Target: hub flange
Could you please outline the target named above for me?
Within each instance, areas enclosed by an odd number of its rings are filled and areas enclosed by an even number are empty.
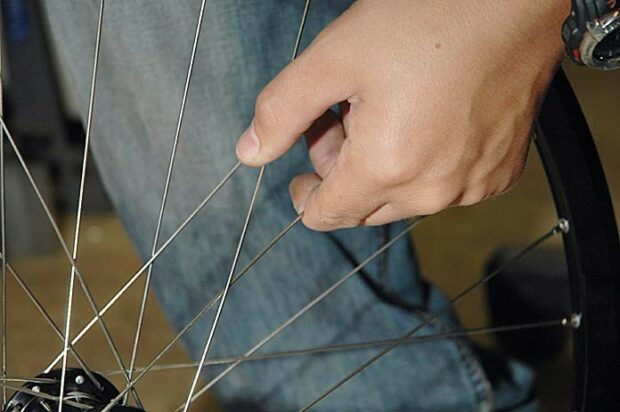
[[[80,412],[86,409],[95,411],[103,409],[119,393],[112,383],[97,373],[93,373],[99,385],[95,384],[82,369],[66,369],[63,410],[67,412]],[[55,412],[58,408],[58,400],[54,399],[59,397],[62,370],[54,370],[48,373],[40,374],[30,382],[23,385],[23,391],[16,392],[7,403],[4,412]],[[114,411],[145,412],[135,408],[118,406],[112,409]]]

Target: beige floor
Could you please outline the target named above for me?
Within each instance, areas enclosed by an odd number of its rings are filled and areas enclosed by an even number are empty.
[[[555,216],[541,168],[533,152],[523,179],[515,190],[506,196],[475,207],[451,210],[420,226],[414,234],[426,274],[449,294],[453,295],[479,277],[485,259],[499,243],[524,243],[536,237],[555,223]],[[80,263],[98,303],[105,302],[129,274],[139,267],[140,263],[117,220],[112,216],[86,216],[84,226]],[[599,73],[569,67],[570,73],[596,137],[616,205],[620,205],[620,115],[620,73]],[[11,305],[9,347],[11,375],[30,376],[43,368],[60,349],[59,340],[41,320],[40,316],[19,290],[13,281],[10,285]],[[62,325],[66,293],[64,288],[68,268],[61,254],[14,261],[16,267],[59,325]],[[138,385],[149,411],[168,411],[182,402],[191,377],[191,371],[155,372]],[[139,291],[135,288],[105,317],[126,359],[131,349],[132,333],[127,333],[135,328]],[[147,362],[171,337],[172,333],[155,301],[151,298],[145,327],[146,333],[139,363]],[[108,370],[114,362],[99,332],[93,332],[78,347],[93,369]],[[484,326],[487,321],[482,292],[478,292],[459,305],[458,310],[466,326]],[[549,402],[562,396],[563,389],[555,383],[564,372],[565,362],[553,362],[542,373],[542,388],[552,388]],[[82,324],[89,319],[88,306],[78,293],[76,324]],[[163,361],[169,363],[187,360],[183,350],[177,346]],[[195,410],[215,410],[214,406],[206,402],[196,406]],[[548,402],[543,410],[558,410],[554,408]],[[73,222],[65,221],[64,228],[70,228]],[[483,339],[483,343],[492,344],[491,339]]]
[[[86,277],[86,281],[98,304],[105,303],[142,264],[115,216],[87,216],[84,221],[79,265]],[[59,340],[14,282],[10,286],[11,305],[9,331],[10,375],[31,376],[49,363],[61,349]],[[64,324],[64,309],[66,302],[66,281],[69,268],[63,255],[59,255],[23,260],[15,263],[15,267],[60,327]],[[182,370],[176,371],[156,372],[149,374],[137,388],[140,393],[144,393],[143,400],[149,411],[169,411],[180,405],[183,400],[183,388],[189,388],[192,373]],[[104,318],[125,360],[130,357],[140,298],[140,289],[144,282],[137,282],[140,286],[130,289],[124,297]],[[149,361],[174,337],[155,299],[150,299],[144,326],[145,331],[138,364],[143,365]],[[93,370],[104,371],[118,368],[100,330],[96,326],[76,348]],[[81,291],[76,294],[73,331],[78,330],[92,318],[92,313]],[[161,361],[168,364],[188,361],[184,351],[179,345]],[[196,404],[196,410],[207,410],[208,401]],[[110,379],[119,386],[124,382],[116,376]],[[73,223],[67,220],[62,227],[72,227]]]

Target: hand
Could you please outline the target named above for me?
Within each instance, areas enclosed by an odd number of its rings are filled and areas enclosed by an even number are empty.
[[[570,8],[570,0],[415,0],[359,0],[322,32],[304,52],[265,87],[257,99],[254,119],[237,144],[237,155],[244,164],[255,167],[264,165],[283,155],[305,131],[310,156],[315,172],[296,176],[289,186],[295,208],[304,212],[303,223],[310,228],[321,231],[360,225],[378,225],[412,216],[432,214],[451,206],[470,205],[504,192],[513,186],[523,170],[533,122],[541,98],[562,56],[561,25]],[[341,104],[342,118],[338,118],[329,108]]]

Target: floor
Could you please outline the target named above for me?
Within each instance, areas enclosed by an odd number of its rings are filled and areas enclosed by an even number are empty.
[[[105,303],[142,264],[118,220],[113,216],[85,216],[82,233],[80,267],[96,302]],[[10,310],[8,354],[11,376],[29,376],[45,367],[62,349],[60,341],[17,285],[9,282],[10,308],[19,308]],[[51,256],[15,261],[15,269],[21,275],[58,325],[62,329],[66,299],[66,281],[69,270],[65,256],[58,253]],[[172,381],[179,388],[190,388],[192,374],[188,369],[149,373],[137,387],[138,393],[149,393],[143,400],[149,411],[169,411],[179,406],[187,395],[180,390],[171,394],[169,388]],[[141,295],[140,287],[133,287],[105,317],[106,324],[126,362],[130,357]],[[149,299],[146,314],[141,349],[137,364],[144,365],[154,357],[174,336],[155,299]],[[119,370],[99,328],[95,326],[76,347],[91,369],[99,371]],[[76,295],[74,306],[73,330],[78,332],[94,315],[80,290]],[[161,364],[171,364],[189,361],[181,346],[177,345],[161,360]],[[196,410],[215,410],[207,399],[196,404]],[[109,379],[119,387],[125,382],[117,375],[112,375]],[[73,222],[68,220],[63,223],[63,228],[73,228]]]
[[[525,174],[515,190],[507,195],[475,207],[450,210],[420,226],[412,235],[419,246],[418,252],[427,276],[442,287],[448,295],[453,295],[480,277],[483,266],[490,253],[500,244],[523,244],[535,238],[555,224],[556,219],[540,164],[533,152]],[[600,73],[569,66],[568,70],[595,135],[616,207],[620,207],[620,121],[620,73]],[[140,267],[140,261],[115,216],[87,215],[84,220],[80,263],[97,302],[105,302],[122,283],[126,276]],[[19,288],[15,282],[9,282],[10,308],[9,363],[12,376],[30,376],[43,368],[61,349],[60,342]],[[62,326],[66,293],[64,287],[69,268],[60,252],[12,262],[57,323]],[[175,387],[188,388],[192,373],[186,369],[151,373],[136,387],[142,392],[149,411],[168,411],[181,404],[186,392],[174,393],[168,382],[175,382]],[[128,360],[133,336],[126,331],[134,329],[139,297],[139,289],[133,288],[105,318],[124,358]],[[155,300],[150,298],[145,327],[145,336],[138,364],[143,364],[154,356],[173,336]],[[549,362],[541,371],[541,387],[545,393],[543,410],[558,410],[567,388],[558,384],[566,374],[567,357],[563,356]],[[114,367],[114,359],[103,342],[102,334],[97,331],[88,335],[77,347],[93,369],[103,371]],[[483,289],[462,302],[457,309],[466,328],[487,325],[484,294]],[[161,362],[166,363],[184,362],[188,360],[181,347],[176,347]],[[75,316],[73,329],[89,320],[91,314],[84,310]],[[194,410],[218,410],[211,400],[205,399]],[[82,295],[78,293],[75,306],[88,307]],[[493,345],[493,340],[487,337],[480,340],[482,344]],[[72,221],[64,220],[63,229],[73,227]],[[116,375],[111,380],[119,384],[123,381]]]

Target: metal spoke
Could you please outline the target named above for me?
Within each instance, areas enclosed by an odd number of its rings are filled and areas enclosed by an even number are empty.
[[[4,258],[6,255],[6,204],[5,171],[5,156],[3,131],[0,127],[0,224],[1,228],[0,237],[0,252]],[[3,258],[1,272],[1,282],[2,316],[1,320],[2,326],[2,358],[1,362],[2,374],[2,378],[6,378],[7,372],[7,305],[6,262]],[[4,116],[3,92],[4,76],[2,55],[3,51],[3,39],[0,37],[0,117]],[[6,405],[7,399],[7,391],[5,386],[2,390],[2,406]]]
[[[299,52],[304,31],[312,0],[306,0],[304,6],[300,23],[298,29],[291,57],[291,61],[295,60]]]
[[[156,229],[152,245],[151,256],[153,256],[157,250],[158,243],[168,196],[177,150],[179,140],[185,112],[185,108],[189,92],[190,85],[194,67],[196,54],[202,27],[202,24],[205,12],[206,0],[202,0],[199,13],[186,77],[172,146],[165,183],[160,206]],[[133,371],[135,366],[141,335],[153,268],[152,262],[147,270],[136,330],[133,345],[129,371],[128,376],[128,383],[130,383],[133,376]],[[128,400],[125,398],[123,404]]]
[[[83,291],[89,305],[94,313],[93,324],[98,323],[117,362],[122,370],[126,369],[118,350],[105,324],[89,289],[66,243],[63,238],[58,225],[53,217],[47,204],[43,198],[25,161],[2,117],[0,117],[0,122],[6,138],[9,142],[30,184],[52,227],[55,234],[61,245],[61,247],[73,269]],[[57,359],[56,363],[62,359],[63,353],[61,352]],[[49,372],[50,369],[45,372]]]
[[[59,382],[55,379],[51,378],[33,378],[13,377],[2,377],[4,378],[0,378],[1,381],[5,382],[28,383],[51,384],[55,384]]]
[[[203,365],[206,360],[217,327],[231,286],[232,280],[234,275],[249,226],[256,202],[257,197],[264,177],[265,167],[261,167],[255,186],[238,243],[236,249],[232,264],[220,300],[209,334],[204,347],[200,361],[194,376],[193,380],[184,408],[184,412],[187,412],[190,406],[192,398],[199,380]]]
[[[350,271],[316,297],[288,319],[281,324],[269,334],[244,354],[247,357],[251,356],[266,344],[299,319],[303,315],[319,303],[336,290],[349,279],[360,272],[363,268],[411,231],[416,226],[426,218],[424,217],[419,217],[408,225],[407,227]],[[193,402],[206,392],[241,363],[240,361],[236,361],[229,366],[199,390],[193,398]],[[177,408],[176,411],[182,410]]]
[[[255,200],[262,183],[266,166],[261,166],[250,205],[235,255],[232,266],[227,279],[226,285],[222,294],[209,335],[207,340],[187,398],[182,412],[187,412],[192,402],[193,396],[202,371],[202,366],[206,360],[207,355],[212,341],[213,335],[218,325],[219,321],[231,284],[244,240],[254,207]],[[311,3],[311,0],[306,0],[303,11],[291,57],[291,61],[295,60],[299,51],[307,18]]]
[[[26,284],[23,279],[13,267],[0,256],[3,262],[18,284],[40,313],[58,337],[63,341],[64,337],[59,327],[55,323],[49,314],[42,305],[31,290]],[[72,345],[69,345],[68,349],[73,355],[80,366],[91,381],[99,390],[103,390],[103,386],[98,381],[90,369],[79,355]]]
[[[122,374],[127,382],[126,388],[102,410],[107,412],[122,399],[126,404],[128,392],[132,392],[139,407],[144,408],[135,390],[136,383],[149,371],[192,368],[196,370],[186,402],[175,411],[187,412],[193,402],[205,393],[241,363],[362,349],[383,348],[380,352],[358,367],[305,406],[300,411],[309,410],[394,349],[403,344],[424,342],[490,333],[501,333],[547,327],[576,327],[568,318],[540,322],[453,331],[421,336],[415,336],[425,326],[431,324],[474,290],[493,279],[509,266],[553,236],[568,231],[568,222],[563,220],[550,231],[528,246],[505,264],[456,295],[446,305],[398,338],[284,351],[258,355],[259,350],[384,252],[424,219],[418,219],[311,301],[249,350],[242,355],[217,359],[207,358],[231,288],[303,218],[298,216],[235,276],[239,260],[265,173],[265,166],[260,168],[258,176],[224,287],[216,295],[173,339],[145,368],[136,367],[154,262],[171,244],[242,165],[237,163],[160,247],[159,242],[189,90],[207,0],[202,1],[168,166],[150,258],[142,266],[100,310],[97,305],[77,265],[79,241],[95,96],[95,89],[105,0],[100,0],[100,6],[84,150],[73,247],[70,251],[23,158],[5,123],[2,105],[2,73],[0,69],[0,240],[2,319],[2,347],[0,384],[3,389],[3,409],[7,401],[7,388],[58,403],[58,412],[62,411],[64,404],[89,411],[91,406],[64,398],[65,376],[68,363],[68,352],[72,354],[91,380],[101,389],[100,384],[74,349],[74,345],[98,322],[120,368],[109,375]],[[11,145],[71,265],[67,291],[67,302],[63,334],[21,277],[7,261],[6,248],[5,171],[4,136]],[[38,378],[29,379],[7,376],[7,271],[11,274],[63,342],[63,350],[45,370],[50,371],[59,361],[62,365],[59,397],[28,388],[14,386],[10,383],[57,383],[56,379]],[[130,364],[126,366],[102,317],[144,273],[146,273],[132,349]],[[155,366],[171,347],[218,303],[216,313],[199,362]],[[70,337],[76,275],[92,309],[94,316],[71,341]],[[230,365],[198,391],[197,386],[202,371],[206,366]],[[311,0],[306,0],[293,52],[293,61],[299,50]]]
[[[202,367],[230,364],[236,362],[262,361],[292,357],[312,355],[369,349],[386,346],[395,342],[399,339],[385,339],[372,341],[346,344],[338,344],[309,348],[254,355],[248,357],[241,355],[207,360]],[[445,332],[420,336],[413,336],[407,339],[403,344],[416,344],[447,339],[452,339],[494,333],[504,333],[555,327],[573,327],[570,318],[566,317],[561,319],[495,327],[484,327]],[[198,362],[179,363],[160,365],[150,368],[151,372],[177,370],[198,367]],[[109,376],[119,375],[123,371],[115,370],[105,372],[104,375]],[[140,372],[146,369],[137,367],[135,371]]]
[[[176,336],[161,350],[147,366],[142,369],[138,376],[135,377],[131,384],[134,385],[147,374],[168,351],[201,319],[205,316],[208,312],[223,295],[225,289],[221,289],[216,295],[182,330],[178,332]],[[298,223],[301,221],[302,215],[300,214],[294,219],[275,237],[232,279],[231,284],[231,288],[264,256]],[[116,402],[127,393],[128,388],[125,388],[112,403]]]
[[[377,361],[410,338],[426,326],[441,316],[447,313],[460,301],[474,290],[496,277],[512,264],[522,258],[541,244],[548,239],[560,233],[566,233],[569,229],[568,221],[562,219],[555,227],[525,248],[519,253],[513,257],[504,264],[468,287],[454,297],[442,308],[406,333],[401,337],[390,344],[384,349],[354,370],[301,409],[300,412],[303,412],[308,410],[330,395],[360,373],[365,370]]]
[[[98,318],[104,315],[124,294],[140,277],[146,270],[167,248],[172,243],[197,215],[210,201],[215,195],[236,172],[241,167],[241,163],[237,162],[227,173],[216,186],[189,215],[166,241],[162,244],[154,255],[144,263],[142,267],[136,272],[129,279],[102,308],[95,317],[92,318],[72,340],[72,344],[76,344],[92,327],[96,323]],[[47,369],[50,370],[62,359],[62,352],[51,362]]]
[[[186,218],[166,241],[158,248],[156,253],[148,259],[138,271],[133,274],[130,278],[101,309],[94,318],[92,318],[72,340],[72,344],[76,344],[92,327],[97,322],[97,318],[103,316],[141,276],[148,268],[168,247],[197,215],[212,199],[215,195],[238,170],[243,165],[238,161],[226,174],[215,187],[205,197],[191,213]],[[61,359],[62,354],[59,354],[50,364],[47,369],[51,370]],[[8,132],[8,128],[1,117],[0,122],[3,129]],[[16,148],[12,139],[10,141],[14,149]],[[76,275],[81,273],[76,267]],[[74,267],[76,262],[71,262]],[[296,50],[298,46],[296,43]]]
[[[87,171],[95,99],[101,39],[105,4],[105,0],[100,0],[99,14],[98,19],[94,53],[92,75],[86,127],[85,132],[85,139],[82,163],[77,209],[72,255],[73,260],[76,261],[78,257],[78,249],[82,215],[82,210]],[[59,395],[58,412],[61,412],[64,404],[65,375],[67,367],[68,351],[70,336],[75,279],[75,271],[72,266],[70,273],[67,294],[67,300],[65,320],[65,326],[63,342],[63,353]]]

